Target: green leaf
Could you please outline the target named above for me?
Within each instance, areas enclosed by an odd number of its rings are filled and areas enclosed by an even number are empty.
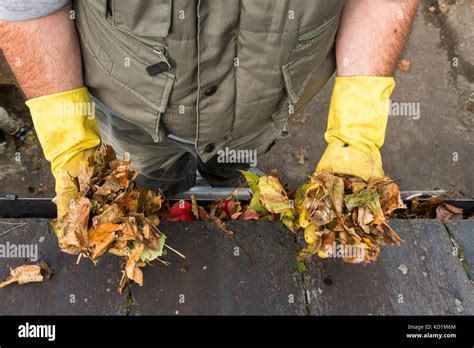
[[[257,186],[260,179],[261,178],[257,175],[248,171],[245,171],[239,170],[244,176],[250,189],[255,193],[257,190]]]
[[[140,257],[140,259],[144,262],[149,262],[161,256],[162,256],[165,242],[166,236],[162,233],[158,242],[159,242],[159,246],[158,250],[153,250],[146,247],[144,249]]]
[[[349,211],[356,207],[364,206],[368,206],[376,202],[380,205],[379,200],[379,195],[375,189],[364,189],[359,191],[352,194],[345,195],[344,200],[346,206]]]
[[[271,214],[267,214],[267,215],[262,216],[258,219],[260,220],[265,221],[274,221],[274,216]]]
[[[267,215],[269,212],[264,208],[260,202],[260,194],[258,190],[256,191],[255,191],[249,204],[249,206],[248,208],[257,212],[258,214],[259,212],[260,217]]]
[[[288,210],[283,213],[282,213],[280,217],[283,223],[291,232],[295,233],[297,228],[296,218],[292,210]]]
[[[294,197],[295,205],[298,206],[298,205],[302,205],[307,195],[306,195],[308,188],[314,183],[310,182],[305,182],[307,183],[302,184],[297,190]]]
[[[260,201],[265,208],[270,212],[278,214],[290,209],[291,207],[289,200],[283,187],[278,178],[270,176],[264,176],[266,177],[261,177],[258,183],[258,190],[260,194]]]
[[[306,265],[304,261],[298,261],[297,264],[297,268],[300,273],[306,272],[307,270],[307,269]]]

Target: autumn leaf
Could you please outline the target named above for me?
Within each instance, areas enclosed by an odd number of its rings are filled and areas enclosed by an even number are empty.
[[[258,189],[257,187],[260,177],[257,175],[248,171],[243,171],[239,170],[244,176],[250,189],[255,193]]]
[[[137,243],[131,252],[127,261],[125,268],[127,278],[134,281],[136,283],[141,286],[143,285],[143,273],[137,264],[138,260],[139,261],[144,249],[144,245],[140,243]]]
[[[319,174],[319,177],[323,177],[324,182],[324,186],[328,193],[335,208],[336,214],[339,215],[342,213],[343,204],[344,200],[344,182],[343,178],[324,172]]]
[[[157,249],[155,250],[145,247],[140,257],[141,261],[146,262],[150,262],[163,255],[163,250],[166,238],[165,234],[161,234],[159,240],[159,245]]]
[[[312,186],[314,186],[314,183],[310,182],[306,182],[298,188],[296,192],[294,197],[295,207],[298,208],[303,204],[307,196],[307,193]]]
[[[89,245],[92,249],[91,260],[95,261],[97,258],[106,252],[109,245],[115,240],[116,236],[115,232],[121,229],[122,225],[118,224],[108,223],[104,223],[90,230],[88,239]]]
[[[220,230],[229,235],[233,235],[234,233],[233,231],[229,229],[225,223],[220,219],[216,217],[211,218],[211,219]]]
[[[259,219],[259,215],[256,211],[249,209],[239,215],[238,220],[257,220]]]
[[[445,222],[449,220],[462,219],[463,217],[463,209],[448,204],[444,202],[443,203],[439,205],[436,209],[436,219]]]
[[[120,221],[123,217],[123,214],[121,210],[117,204],[113,204],[109,207],[99,215],[93,217],[92,221],[92,225],[93,227],[97,227],[99,225],[111,223],[116,223]]]
[[[198,221],[200,217],[199,210],[198,206],[197,201],[194,195],[191,195],[191,206],[192,204],[191,210],[194,216]]]
[[[31,265],[23,265],[10,269],[10,276],[4,281],[0,283],[0,289],[6,286],[16,282],[21,285],[33,282],[42,282],[45,276],[48,279],[49,279],[52,273],[50,268],[44,261],[40,261],[39,263]],[[44,276],[41,275],[43,270]]]
[[[374,189],[370,190],[368,189],[364,189],[354,193],[345,195],[344,200],[346,206],[349,211],[357,207],[366,206],[379,199],[378,192]]]
[[[341,256],[345,262],[366,263],[375,261],[381,251],[379,245],[400,245],[403,241],[387,223],[387,219],[397,209],[404,208],[397,185],[388,178],[371,178],[367,181],[353,177],[324,172],[313,174],[310,181],[301,185],[293,196],[289,195],[279,179],[274,176],[259,176],[249,172],[242,171],[252,192],[251,202],[240,202],[235,191],[230,197],[215,200],[207,209],[199,204],[195,198],[191,196],[191,202],[181,201],[169,206],[161,192],[154,192],[146,188],[134,188],[139,171],[130,167],[131,160],[127,153],[123,160],[118,160],[111,146],[102,145],[89,160],[89,167],[81,169],[77,178],[71,178],[80,191],[79,197],[73,201],[70,212],[56,225],[61,248],[66,252],[88,256],[94,262],[106,252],[125,257],[125,265],[119,285],[120,292],[130,280],[143,285],[143,273],[141,268],[151,261],[158,259],[161,263],[169,264],[160,258],[165,247],[183,257],[185,256],[164,243],[166,236],[159,231],[157,227],[161,220],[172,221],[211,221],[226,234],[234,235],[224,221],[237,220],[279,220],[291,231],[296,233],[300,227],[304,228],[306,246],[298,255],[299,262],[314,255],[324,258],[340,252],[339,245],[360,248],[362,253],[356,256],[342,252]],[[436,204],[428,206],[431,215],[437,213],[442,219],[463,216],[453,206]],[[423,203],[415,207],[422,212]]]
[[[165,221],[191,221],[196,220],[196,218],[193,213],[192,210],[193,209],[192,204],[186,201],[182,200],[180,200],[173,205],[170,210],[170,215],[165,217],[164,218]]]
[[[406,59],[402,59],[399,64],[398,67],[399,70],[403,72],[407,72],[409,71],[411,62],[410,61]]]
[[[261,204],[260,199],[260,195],[259,191],[255,191],[257,192],[254,192],[251,200],[249,204],[248,208],[258,213],[260,217],[264,217],[269,215],[269,211]]]
[[[91,179],[94,173],[94,167],[90,166],[85,166],[87,167],[81,167],[79,170],[78,175],[78,179],[79,191],[80,195],[86,195],[90,189],[91,185]]]
[[[397,209],[406,209],[406,205],[402,201],[400,196],[400,192],[398,186],[393,181],[386,177],[380,181],[375,184],[377,190],[380,198],[380,204],[384,214],[389,215],[393,213]]]
[[[78,197],[71,202],[69,211],[62,220],[56,225],[55,230],[62,250],[68,253],[77,254],[87,249],[88,242],[88,228],[89,214],[91,209],[91,205],[89,199],[85,197]]]
[[[260,194],[260,201],[267,210],[272,213],[281,213],[291,209],[290,203],[288,198],[283,187],[277,178],[269,176],[264,176],[266,177],[261,177],[258,183],[258,191]]]

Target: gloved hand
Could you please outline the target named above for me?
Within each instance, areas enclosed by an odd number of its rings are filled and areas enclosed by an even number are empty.
[[[367,180],[371,177],[384,177],[381,158],[379,150],[383,144],[384,140],[389,110],[389,99],[395,84],[393,77],[361,76],[353,77],[336,77],[332,95],[328,119],[328,126],[325,136],[328,145],[316,169],[317,172],[324,171],[355,176]]]
[[[76,188],[69,176],[77,176],[79,168],[87,165],[89,157],[100,143],[99,129],[94,114],[89,116],[88,111],[92,110],[90,98],[86,86],[76,89],[35,98],[29,100],[25,103],[30,109],[34,126],[46,159],[51,162],[52,172],[56,182],[55,186],[56,194],[57,215],[58,219],[67,213],[71,199],[75,198],[77,194]]]

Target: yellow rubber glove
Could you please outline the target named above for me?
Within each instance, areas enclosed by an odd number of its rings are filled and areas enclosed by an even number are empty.
[[[395,84],[393,77],[361,76],[353,77],[336,77],[332,95],[328,119],[328,126],[325,136],[328,145],[315,171],[326,171],[339,174],[347,174],[367,180],[371,177],[384,177],[381,158],[379,150],[384,142],[389,110],[389,99]]]
[[[79,168],[87,165],[88,158],[100,143],[100,136],[98,127],[93,111],[89,95],[86,86],[76,89],[35,98],[29,100],[25,103],[30,109],[34,126],[46,159],[51,162],[52,172],[56,182],[55,187],[57,196],[55,200],[57,207],[58,219],[67,213],[71,199],[75,198],[77,191],[69,175],[77,176]]]

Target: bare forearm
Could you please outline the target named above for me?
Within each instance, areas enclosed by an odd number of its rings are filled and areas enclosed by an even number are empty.
[[[418,0],[401,0],[397,1],[383,0],[347,0],[342,15],[336,41],[337,76],[391,76],[394,68],[405,44],[416,9]]]
[[[68,9],[63,9],[41,18],[24,21],[0,21],[0,46],[10,66],[27,98],[32,98],[78,88],[83,85],[81,55],[74,23],[70,18]]]

